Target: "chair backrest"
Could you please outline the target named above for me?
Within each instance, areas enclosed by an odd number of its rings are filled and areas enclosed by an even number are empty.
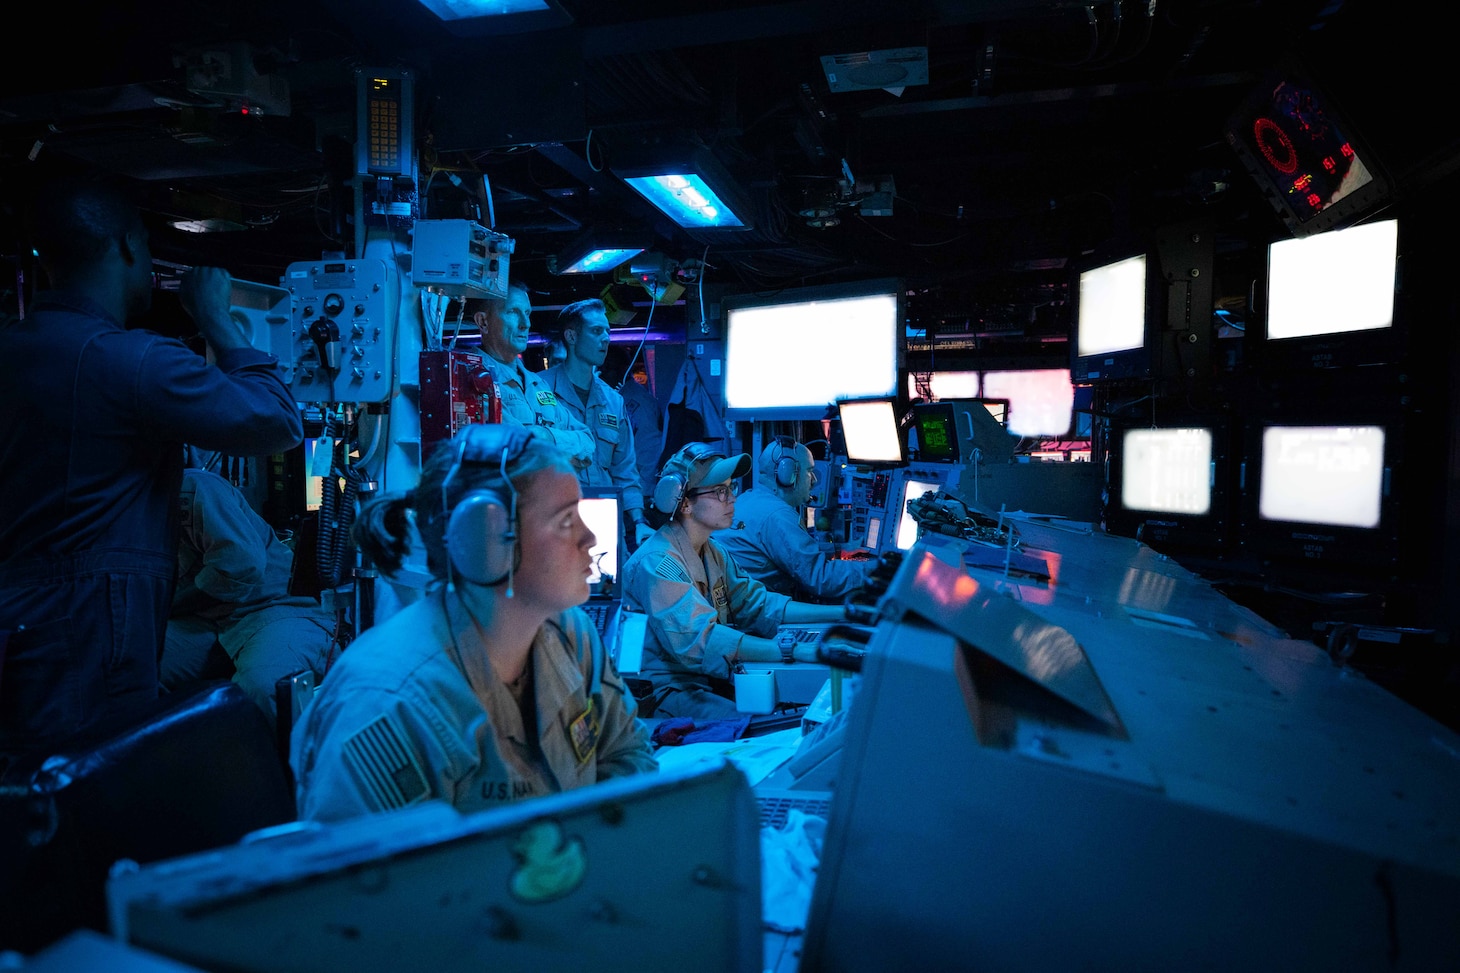
[[[109,870],[122,859],[145,863],[231,845],[250,832],[295,819],[294,791],[266,715],[236,684],[221,681],[188,693],[161,697],[142,719],[109,731],[97,730],[26,755],[7,767],[0,788],[0,900],[24,903],[24,909],[0,909],[0,948],[30,953],[82,927],[107,932],[105,885]]]

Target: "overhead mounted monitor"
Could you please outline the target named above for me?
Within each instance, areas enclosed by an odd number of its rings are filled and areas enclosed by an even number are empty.
[[[1077,286],[1075,292],[1071,374],[1075,382],[1089,383],[1151,377],[1151,357],[1147,345],[1151,307],[1151,260],[1143,250],[1092,264],[1077,270]]]
[[[1376,158],[1334,102],[1298,65],[1289,63],[1266,75],[1227,121],[1224,136],[1292,235],[1303,236],[1343,226],[1374,212],[1390,198],[1389,180]]]
[[[1270,243],[1258,315],[1260,323],[1259,346],[1253,354],[1265,369],[1279,371],[1304,368],[1383,364],[1398,361],[1404,353],[1404,333],[1396,324],[1401,235],[1398,219],[1387,219],[1298,238],[1287,238]]]
[[[781,290],[773,294],[745,294],[726,297],[722,302],[725,325],[724,394],[726,417],[735,421],[824,420],[837,400],[897,395],[902,358],[902,326],[898,283],[890,279],[853,284]]]

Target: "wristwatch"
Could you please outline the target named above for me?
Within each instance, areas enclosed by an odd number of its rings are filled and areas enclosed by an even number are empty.
[[[796,644],[796,637],[792,634],[788,632],[779,635],[777,639],[777,643],[781,653],[783,664],[791,664],[796,662],[794,651]]]

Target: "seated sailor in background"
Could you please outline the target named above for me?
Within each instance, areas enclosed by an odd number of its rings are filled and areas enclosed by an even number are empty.
[[[180,537],[177,555],[178,576],[161,659],[161,683],[166,692],[180,691],[209,678],[231,678],[273,720],[276,714],[275,685],[280,678],[308,670],[323,678],[334,641],[335,617],[312,596],[295,596],[288,592],[294,554],[233,484],[220,475],[200,468],[187,468],[179,497]]]
[[[762,450],[758,463],[759,480],[753,488],[740,496],[735,511],[740,523],[713,535],[742,571],[764,584],[768,589],[805,601],[839,603],[863,587],[876,562],[840,560],[830,556],[803,526],[802,513],[816,482],[812,453],[806,446],[786,436],[778,436]]]
[[[634,548],[654,533],[646,521],[632,426],[627,414],[624,397],[597,375],[610,347],[610,331],[605,305],[597,297],[566,305],[557,317],[558,338],[566,351],[563,363],[546,368],[539,376],[563,406],[591,431],[595,440],[594,462],[579,471],[580,482],[585,486],[612,486],[621,491],[627,538]]]
[[[332,820],[397,808],[436,798],[467,812],[593,784],[600,780],[658,769],[636,707],[581,605],[587,598],[594,535],[579,516],[580,487],[569,458],[562,450],[513,425],[470,424],[431,455],[413,492],[373,499],[363,506],[354,525],[357,541],[383,571],[398,572],[408,551],[413,520],[434,579],[425,596],[360,635],[340,657],[293,729],[291,753],[301,820]]]
[[[487,298],[473,316],[481,335],[484,365],[490,371],[501,406],[501,422],[533,429],[535,435],[561,447],[569,454],[576,470],[584,470],[594,462],[595,441],[590,430],[568,410],[536,372],[527,369],[521,357],[527,346],[530,333],[531,302],[526,286],[515,280],[509,284],[507,299]]]
[[[844,620],[843,607],[802,603],[772,591],[742,572],[711,535],[730,526],[735,513],[736,481],[748,472],[750,461],[746,453],[731,457],[702,442],[690,442],[667,460],[655,490],[654,506],[670,518],[623,566],[623,591],[626,607],[647,614],[642,676],[653,683],[656,716],[725,719],[739,717],[733,698],[732,670],[741,661],[774,662],[815,661],[815,645],[782,649],[772,637],[780,623],[822,623]]]

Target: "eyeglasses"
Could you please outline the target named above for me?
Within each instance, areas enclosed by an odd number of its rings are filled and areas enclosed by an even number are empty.
[[[692,498],[708,495],[714,495],[721,503],[727,503],[739,494],[738,486],[734,484],[723,484],[712,488],[692,491],[688,495]]]

